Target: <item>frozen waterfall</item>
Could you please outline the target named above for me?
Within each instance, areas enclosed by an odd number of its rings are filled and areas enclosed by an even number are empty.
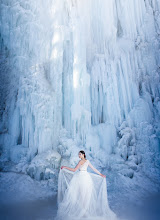
[[[1,121],[0,128],[0,144],[2,153],[9,159],[17,163],[22,162],[25,157],[27,162],[32,162],[28,171],[31,176],[41,180],[44,176],[39,173],[50,173],[48,178],[52,177],[52,172],[46,169],[57,168],[63,163],[75,164],[79,149],[85,149],[89,157],[102,167],[117,171],[124,175],[132,178],[135,172],[142,171],[149,175],[157,175],[159,169],[160,115],[160,0],[45,0],[23,0],[0,0],[0,41],[1,49],[0,66],[1,70],[0,81],[1,98],[0,103],[0,117]],[[50,162],[38,173],[34,170],[34,166],[40,166],[41,158]],[[52,162],[54,166],[48,168]]]

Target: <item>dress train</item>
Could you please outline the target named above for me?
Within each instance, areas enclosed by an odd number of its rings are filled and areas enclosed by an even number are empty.
[[[58,196],[57,200],[58,204],[58,210],[56,215],[55,220],[94,220],[117,220],[117,216],[110,208],[108,203],[106,178],[104,178],[99,175],[91,173],[87,171],[88,164],[95,172],[100,173],[97,169],[93,167],[93,166],[88,159],[84,164],[80,166],[79,171],[75,172],[70,171],[64,168],[60,170],[58,180]]]

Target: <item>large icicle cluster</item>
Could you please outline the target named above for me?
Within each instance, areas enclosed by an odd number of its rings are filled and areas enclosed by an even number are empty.
[[[0,28],[1,34],[0,38],[1,44],[1,90],[3,94],[1,102],[1,136],[0,141],[3,152],[10,152],[9,157],[13,158],[13,152],[19,152],[19,147],[24,148],[23,155],[27,153],[27,161],[31,160],[38,154],[51,150],[58,151],[63,158],[72,158],[78,155],[76,146],[84,147],[91,157],[96,158],[105,166],[110,162],[111,167],[119,170],[125,175],[132,177],[134,172],[140,169],[138,165],[143,161],[141,168],[149,173],[153,167],[157,166],[159,152],[160,118],[160,97],[159,74],[160,58],[159,53],[160,37],[160,2],[156,0],[70,0],[23,0],[1,0]],[[114,167],[115,161],[121,165]],[[21,159],[21,156],[15,158]]]

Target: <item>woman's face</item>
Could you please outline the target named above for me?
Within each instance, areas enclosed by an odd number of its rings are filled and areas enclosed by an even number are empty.
[[[78,155],[79,157],[80,158],[84,158],[84,156],[80,151]]]

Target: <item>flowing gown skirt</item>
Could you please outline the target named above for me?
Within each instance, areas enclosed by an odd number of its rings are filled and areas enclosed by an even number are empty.
[[[75,173],[64,168],[65,169],[60,169],[58,181],[58,208],[57,215],[55,220],[74,220],[78,219],[95,220],[113,220],[117,219],[115,213],[109,208],[107,196],[107,190],[106,179],[96,174],[85,171],[79,171],[75,172]]]

